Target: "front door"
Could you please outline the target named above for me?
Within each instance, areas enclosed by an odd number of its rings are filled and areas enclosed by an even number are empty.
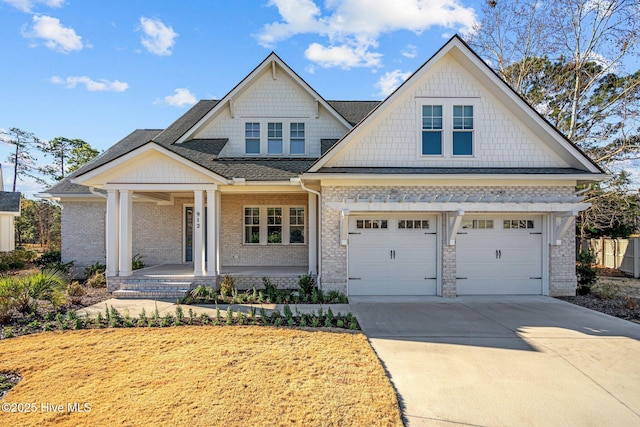
[[[193,262],[193,207],[189,206],[185,207],[184,226],[184,230],[185,236],[184,240],[185,244],[185,262]],[[205,262],[207,259],[207,235],[206,212],[206,206],[203,221],[205,228],[204,244],[205,246]]]

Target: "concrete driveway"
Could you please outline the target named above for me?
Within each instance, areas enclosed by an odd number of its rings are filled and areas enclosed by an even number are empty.
[[[605,315],[548,297],[506,297],[410,298],[350,297],[351,308],[389,374],[398,394],[406,424],[410,426],[445,426],[462,425],[485,426],[591,426],[640,426],[640,325]]]

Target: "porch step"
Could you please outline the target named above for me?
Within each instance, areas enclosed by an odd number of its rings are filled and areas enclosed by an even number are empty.
[[[190,289],[138,289],[134,290],[120,289],[113,292],[113,297],[117,299],[178,299],[186,296]]]
[[[148,280],[144,281],[135,281],[123,283],[119,285],[119,289],[112,292],[113,298],[140,299],[156,298],[159,299],[178,299],[187,295],[192,286],[192,282],[173,282],[153,281]]]

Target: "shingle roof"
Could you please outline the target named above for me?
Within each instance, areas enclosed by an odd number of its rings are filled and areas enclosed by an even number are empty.
[[[380,101],[337,101],[333,100],[326,102],[330,105],[352,125],[356,125],[358,123],[377,106],[382,102]]]
[[[20,204],[21,192],[10,192],[0,191],[0,212],[16,212],[16,213],[20,212]]]
[[[321,139],[321,155],[322,155],[327,151],[340,140],[338,139]]]
[[[589,171],[572,168],[477,168],[454,168],[432,167],[330,167],[320,168],[317,173],[334,174],[368,174],[389,175],[393,174],[406,175],[444,175],[467,174],[490,175],[529,174],[533,175],[550,174],[581,174],[590,173]]]

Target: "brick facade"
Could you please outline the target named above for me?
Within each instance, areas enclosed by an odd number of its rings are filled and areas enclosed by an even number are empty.
[[[339,202],[358,193],[364,198],[373,194],[381,195],[391,193],[413,195],[426,194],[424,195],[444,194],[458,196],[462,195],[503,194],[525,196],[570,195],[575,190],[571,187],[435,187],[369,187],[325,186],[322,190],[322,245],[321,249],[322,263],[321,277],[324,289],[338,289],[346,293],[347,287],[347,247],[340,245],[340,211],[326,205],[331,202]],[[575,295],[576,281],[574,261],[575,253],[575,229],[572,226],[563,238],[561,246],[549,246],[549,292],[550,296]],[[442,236],[441,257],[441,280],[443,297],[453,297],[457,296],[456,279],[456,246],[448,245],[445,238],[447,228],[442,214],[440,232]]]

